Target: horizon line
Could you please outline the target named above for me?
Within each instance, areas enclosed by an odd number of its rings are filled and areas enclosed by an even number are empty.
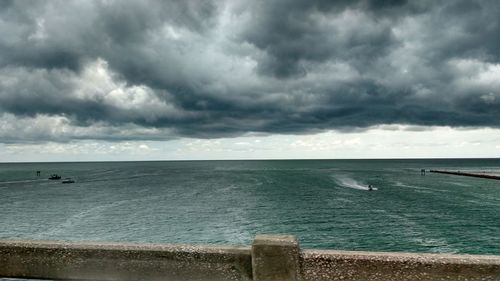
[[[140,162],[197,162],[220,161],[320,161],[353,160],[500,160],[500,157],[431,157],[427,158],[423,157],[418,157],[404,158],[397,157],[393,158],[269,158],[247,159],[179,159],[137,160],[92,160],[70,161],[35,161],[31,162],[27,161],[10,161],[4,162],[0,161],[0,164],[16,164],[61,163],[95,163],[99,162],[106,163],[117,163]]]

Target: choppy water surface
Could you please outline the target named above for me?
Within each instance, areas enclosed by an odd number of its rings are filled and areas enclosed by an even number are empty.
[[[420,175],[420,168],[500,172],[500,159],[478,160],[347,160],[295,161],[198,161],[176,162],[66,163],[20,164],[0,164],[0,239],[21,239],[152,242],[170,243],[235,244],[250,244],[256,233],[283,233],[297,235],[303,248],[321,248],[355,250],[500,254],[500,181],[436,174]],[[77,180],[73,185],[46,179],[52,172]],[[368,184],[374,185],[375,191],[367,191]],[[35,170],[41,170],[42,176],[37,178]]]

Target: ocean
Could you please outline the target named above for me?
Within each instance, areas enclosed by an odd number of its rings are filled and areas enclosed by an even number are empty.
[[[423,159],[419,160],[277,160],[255,161],[179,161],[133,162],[29,163],[0,163],[0,239],[136,242],[250,245],[256,234],[291,234],[297,237],[302,248],[353,250],[485,254],[500,255],[500,181],[430,173],[421,176],[420,169],[437,169],[500,173],[500,159]],[[74,179],[76,183],[62,184],[60,180],[47,180],[54,173]],[[375,190],[369,191],[367,185],[372,185]]]

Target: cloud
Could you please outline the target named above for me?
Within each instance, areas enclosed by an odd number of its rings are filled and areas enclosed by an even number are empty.
[[[168,129],[163,129],[151,128],[130,124],[112,125],[102,122],[95,123],[87,126],[78,126],[74,124],[66,117],[57,116],[39,115],[35,117],[20,117],[10,114],[0,115],[0,138],[3,143],[13,144],[18,143],[58,142],[70,142],[74,140],[96,140],[119,141],[146,140],[169,140],[174,138],[175,134]]]
[[[42,144],[9,144],[6,148],[7,154],[16,155],[31,155],[35,154],[42,155],[74,157],[80,157],[83,155],[93,155],[104,156],[104,157],[112,155],[118,156],[122,155],[133,156],[141,155],[140,156],[150,155],[158,151],[158,149],[152,148],[147,144],[136,142],[128,142],[128,141],[117,143],[104,143],[84,141],[83,142],[73,143],[66,143],[50,142]]]
[[[2,1],[0,12],[0,118],[0,142],[54,141],[66,142],[73,139],[94,139],[113,140],[233,137],[248,133],[279,134],[303,134],[333,129],[345,132],[354,132],[381,125],[404,124],[414,131],[426,126],[479,127],[500,127],[500,101],[500,38],[499,2],[494,0],[457,1],[303,1],[102,1]]]
[[[397,44],[392,35],[391,27],[392,21],[378,16],[377,12],[369,13],[363,8],[371,8],[375,9],[403,5],[400,1],[382,1],[380,7],[371,2],[364,2],[360,3],[344,1],[280,1],[264,2],[256,1],[249,11],[248,21],[241,35],[241,39],[253,45],[263,52],[255,57],[259,63],[258,71],[262,75],[270,75],[280,78],[291,78],[305,76],[310,68],[323,61],[332,59],[347,61],[356,66],[366,65],[385,55],[392,45]]]

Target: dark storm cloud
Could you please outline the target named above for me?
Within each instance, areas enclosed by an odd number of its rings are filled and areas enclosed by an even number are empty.
[[[415,5],[400,0],[384,1],[333,1],[315,0],[311,1],[291,0],[279,0],[267,2],[258,1],[252,11],[251,22],[243,33],[242,39],[254,45],[265,52],[266,56],[259,61],[259,72],[264,75],[271,75],[281,78],[304,76],[307,71],[304,65],[308,62],[319,62],[333,58],[347,60],[360,65],[368,63],[386,54],[394,44],[398,44],[392,34],[391,28],[395,21],[384,19],[389,16],[405,14],[410,11],[417,10]],[[362,13],[357,22],[335,20],[342,17],[342,13],[350,9]],[[331,23],[325,22],[332,19]]]
[[[274,0],[267,1],[0,1],[0,114],[1,118],[33,118],[62,117],[76,128],[89,128],[83,133],[76,134],[74,138],[133,139],[133,134],[106,135],[90,131],[104,124],[109,128],[133,128],[155,129],[157,133],[137,134],[137,138],[202,137],[236,136],[248,132],[281,133],[307,133],[330,129],[353,130],[380,124],[392,124],[499,127],[500,113],[500,3],[494,0],[418,1],[391,0],[327,1]],[[44,138],[57,139],[57,133]],[[22,139],[29,138],[29,133],[24,132]]]

